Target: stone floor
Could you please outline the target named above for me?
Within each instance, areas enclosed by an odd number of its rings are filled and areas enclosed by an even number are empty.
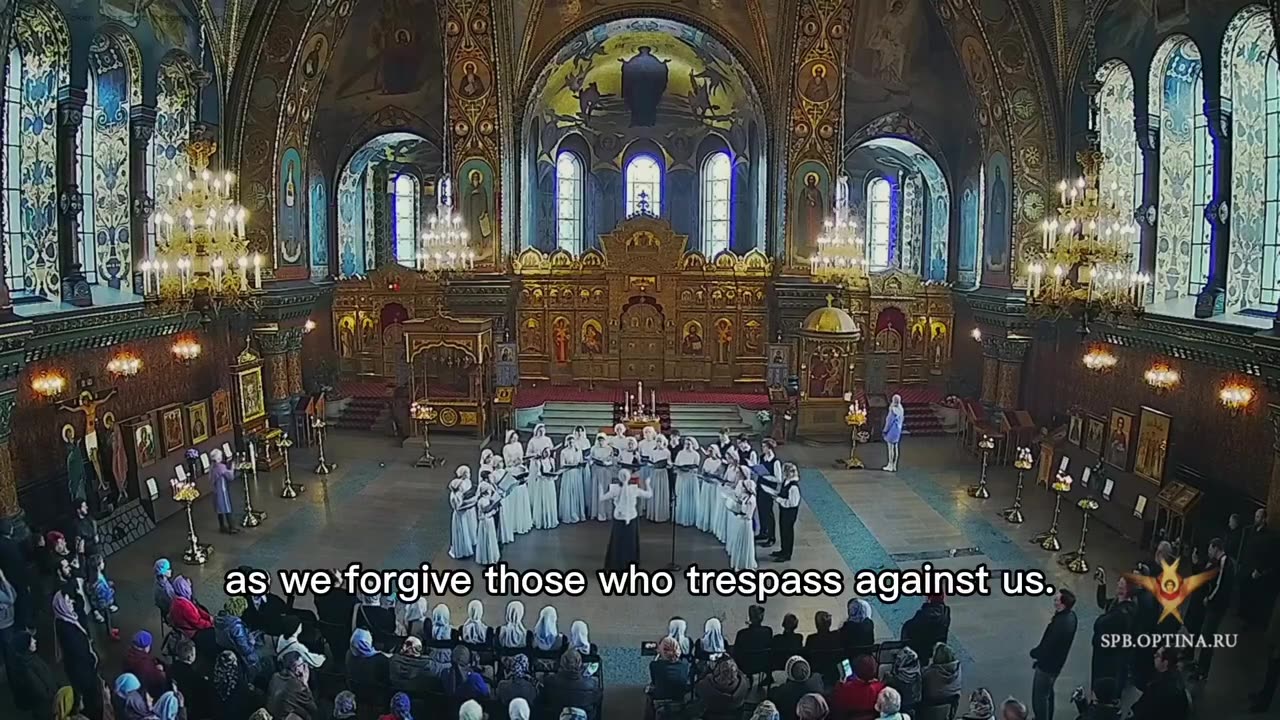
[[[187,531],[179,517],[163,522],[150,536],[109,559],[109,572],[117,583],[122,613],[116,618],[126,637],[140,627],[159,630],[151,599],[151,564],[159,555],[173,558],[176,572],[193,577],[200,602],[211,608],[221,607],[223,572],[243,564],[269,569],[340,567],[356,560],[373,567],[411,568],[424,561],[443,567],[478,567],[448,558],[448,512],[444,485],[458,463],[474,463],[479,450],[460,439],[433,438],[435,449],[449,461],[445,468],[425,470],[411,466],[418,453],[373,436],[334,433],[327,450],[339,467],[328,477],[313,476],[314,450],[294,451],[295,476],[307,489],[296,501],[279,499],[282,472],[259,476],[254,505],[270,514],[263,525],[234,537],[219,535],[207,500],[197,506],[197,531],[217,548],[209,564],[186,568],[179,560]],[[1013,471],[995,468],[991,474],[992,498],[983,502],[964,495],[964,487],[975,480],[979,465],[947,439],[906,439],[901,472],[831,470],[846,448],[788,445],[781,454],[801,465],[804,502],[799,517],[794,567],[842,570],[848,583],[856,570],[918,566],[927,561],[941,567],[1042,568],[1057,585],[1074,588],[1079,597],[1080,632],[1058,687],[1059,717],[1075,717],[1067,700],[1072,688],[1087,683],[1090,629],[1096,614],[1093,577],[1068,574],[1028,539],[1046,526],[1052,503],[1043,491],[1026,494],[1026,525],[1008,525],[996,514],[1012,497]],[[749,598],[691,597],[678,581],[676,593],[664,598],[603,598],[591,574],[601,564],[609,526],[591,522],[527,534],[503,549],[503,559],[516,569],[582,569],[594,583],[583,597],[554,599],[564,633],[574,619],[586,620],[605,660],[607,718],[640,718],[640,688],[647,678],[647,659],[639,658],[639,643],[662,636],[668,617],[681,614],[696,637],[706,617],[721,616],[728,636],[744,625]],[[996,698],[1029,696],[1032,670],[1027,655],[1053,611],[1048,597],[1008,597],[998,592],[990,597],[953,597],[952,643],[964,661],[964,688],[989,687]],[[1243,694],[1260,683],[1259,638],[1245,636],[1237,649],[1220,653],[1200,706],[1214,709],[1198,717],[1228,720],[1243,715]],[[783,613],[797,613],[804,633],[812,632],[813,613],[823,609],[842,619],[846,597],[836,598],[776,598],[767,604],[769,624],[779,627]],[[727,557],[714,538],[688,528],[676,533],[676,562],[711,568],[727,567]],[[1129,568],[1141,554],[1137,546],[1096,525],[1089,536],[1089,558],[1111,570]],[[642,565],[657,570],[671,558],[670,526],[642,525]],[[913,598],[890,604],[874,602],[878,639],[894,638],[920,602]],[[485,601],[488,624],[500,624],[507,599],[474,595]],[[123,645],[104,640],[104,675],[114,674]],[[1078,540],[1077,519],[1064,512],[1063,547],[1072,549]],[[470,597],[430,598],[448,604],[458,625]],[[525,597],[527,623],[531,628],[547,598]],[[859,449],[870,467],[884,463],[882,444]],[[2,693],[0,716],[9,717],[8,694]]]

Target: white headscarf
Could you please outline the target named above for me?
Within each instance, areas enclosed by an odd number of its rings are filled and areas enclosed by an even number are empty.
[[[696,440],[691,437],[685,437],[682,446],[678,451],[675,458],[675,464],[689,466],[698,465],[700,458],[697,451]]]
[[[494,456],[494,452],[490,449],[486,448],[481,453],[479,464],[482,466],[487,466],[491,467]]]
[[[704,634],[701,641],[703,651],[709,653],[725,653],[725,641],[719,619],[712,617],[707,620],[704,625]]]
[[[600,463],[608,460],[612,457],[613,449],[608,443],[608,437],[603,433],[597,433],[595,446],[591,448],[591,457]]]
[[[539,424],[534,427],[533,435],[527,444],[526,451],[528,455],[536,457],[541,457],[555,445],[546,434],[545,424]]]
[[[479,599],[472,599],[467,606],[467,619],[461,628],[461,637],[463,642],[473,644],[483,644],[487,639],[488,628],[483,622],[484,605]]]
[[[677,617],[670,620],[668,628],[668,636],[675,640],[679,646],[682,654],[686,655],[690,652],[691,646],[691,642],[687,635],[687,624],[684,619]]]
[[[508,444],[519,441],[519,433],[515,430],[509,430],[505,437],[505,443]]]
[[[431,636],[433,640],[451,640],[453,630],[450,619],[450,610],[445,604],[439,604],[432,610],[432,623]]]
[[[546,606],[540,612],[539,619],[535,627],[533,644],[536,649],[548,651],[554,648],[560,636],[558,629],[558,616],[554,607]]]
[[[484,716],[484,712],[482,706],[474,700],[468,700],[460,706],[458,714],[459,720],[483,720]]]
[[[892,396],[889,411],[898,417],[899,421],[903,418],[904,410],[901,397],[898,393]]]
[[[581,426],[577,426],[573,433],[573,443],[580,451],[585,452],[590,449],[591,443],[588,439],[585,427]]]
[[[510,648],[518,648],[526,646],[527,630],[523,624],[523,618],[525,610],[523,603],[519,601],[510,601],[506,610],[506,623],[499,629],[499,641],[502,646]]]
[[[508,716],[510,720],[530,720],[531,714],[529,703],[524,699],[518,697],[511,700],[508,707]]]
[[[398,635],[409,635],[409,625],[425,620],[427,613],[427,599],[420,595],[414,602],[408,603],[398,599],[395,609],[395,614]]]
[[[614,426],[614,432],[615,436],[622,436],[626,435],[627,431],[626,425],[619,423]]]
[[[571,625],[569,636],[569,646],[582,654],[589,654],[591,650],[591,644],[589,638],[589,630],[587,624],[581,620],[575,620]]]

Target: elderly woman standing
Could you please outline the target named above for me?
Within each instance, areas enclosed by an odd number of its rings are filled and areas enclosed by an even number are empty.
[[[219,530],[226,534],[238,534],[239,530],[235,526],[232,517],[233,510],[230,489],[231,484],[234,479],[234,470],[229,466],[220,449],[214,449],[209,453],[212,464],[210,472],[214,493],[214,507],[218,516]]]
[[[74,602],[60,591],[54,596],[53,607],[55,636],[62,654],[64,668],[70,683],[78,695],[84,699],[87,715],[92,718],[101,717],[101,681],[98,674],[99,660],[87,631],[75,611]]]
[[[893,472],[897,472],[900,453],[899,445],[905,421],[904,409],[900,395],[896,394],[892,397],[886,416],[883,432],[883,436],[888,449],[888,461],[883,470]]]

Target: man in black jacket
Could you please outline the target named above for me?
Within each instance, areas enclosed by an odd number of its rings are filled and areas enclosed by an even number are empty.
[[[1204,599],[1205,615],[1200,634],[1205,643],[1198,656],[1193,679],[1202,680],[1207,677],[1213,657],[1213,638],[1232,605],[1232,593],[1236,583],[1236,562],[1227,555],[1224,541],[1219,538],[1214,538],[1209,542],[1208,551],[1210,566],[1217,569],[1217,575],[1210,583],[1212,588]]]
[[[1073,609],[1077,597],[1069,590],[1063,589],[1054,598],[1055,614],[1046,628],[1038,645],[1029,652],[1033,661],[1034,675],[1031,701],[1035,720],[1052,720],[1054,713],[1054,686],[1068,656],[1077,628],[1077,618]]]
[[[1178,651],[1170,647],[1162,647],[1154,652],[1154,672],[1145,691],[1132,707],[1132,720],[1186,720],[1189,712],[1189,703],[1185,688],[1177,668]]]
[[[1136,606],[1131,596],[1131,590],[1128,580],[1122,576],[1117,579],[1116,596],[1113,600],[1107,597],[1105,572],[1099,567],[1097,576],[1096,602],[1103,612],[1094,622],[1092,642],[1093,653],[1091,661],[1091,683],[1096,684],[1100,678],[1108,677],[1114,680],[1121,693],[1126,685],[1129,651],[1124,648],[1120,637],[1132,634]]]
[[[759,605],[751,605],[748,610],[748,625],[737,632],[731,652],[740,669],[749,676],[771,670],[771,657],[770,651],[773,635],[772,628],[763,624],[765,608]]]

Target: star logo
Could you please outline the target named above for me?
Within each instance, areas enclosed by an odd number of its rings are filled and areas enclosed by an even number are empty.
[[[1184,579],[1178,572],[1180,559],[1170,564],[1161,559],[1162,571],[1158,577],[1152,577],[1130,573],[1125,575],[1126,580],[1151,592],[1162,606],[1162,612],[1158,621],[1162,621],[1172,614],[1180,623],[1184,622],[1180,612],[1181,606],[1191,594],[1214,579],[1220,571],[1216,568]]]

